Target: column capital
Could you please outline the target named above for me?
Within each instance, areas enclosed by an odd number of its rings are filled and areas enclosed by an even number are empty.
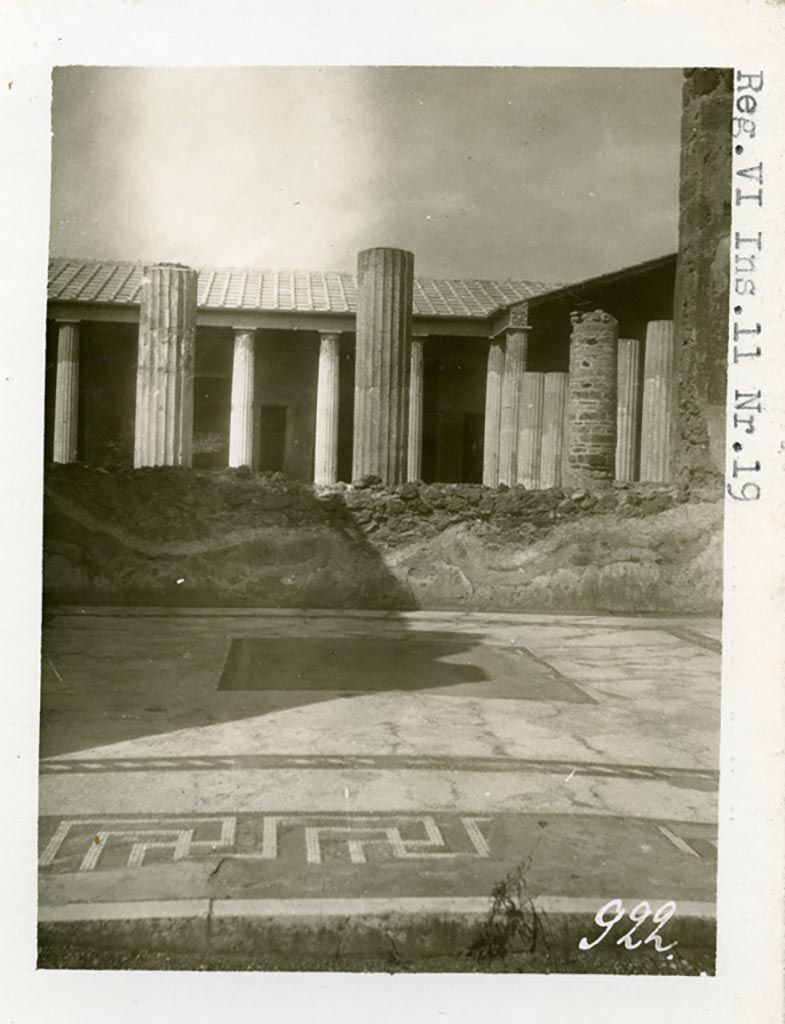
[[[55,318],[54,322],[58,326],[80,326],[82,321],[81,318],[77,319],[72,317],[66,318]]]
[[[494,317],[489,334],[491,339],[508,330],[525,331],[530,329],[529,316],[529,302],[525,300],[507,306]]]
[[[339,339],[342,335],[343,332],[339,330],[328,330],[320,329],[318,332],[320,339],[332,338]]]
[[[527,323],[516,323],[505,322],[501,326],[495,325],[491,330],[488,336],[488,341],[495,341],[502,335],[506,336],[515,333],[527,333],[531,331],[531,325]]]
[[[256,334],[256,327],[238,326],[232,325],[232,332],[236,335]]]

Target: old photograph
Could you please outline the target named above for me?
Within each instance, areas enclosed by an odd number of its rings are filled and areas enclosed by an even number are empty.
[[[734,74],[732,68],[359,66],[161,67],[55,66],[52,76],[52,172],[43,412],[43,598],[38,829],[38,967],[43,970],[715,975],[726,428],[730,295]]]

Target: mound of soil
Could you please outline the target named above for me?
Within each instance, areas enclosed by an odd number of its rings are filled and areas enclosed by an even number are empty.
[[[600,492],[527,489],[455,484],[405,484],[396,488],[339,485],[320,489],[273,474],[163,468],[109,472],[76,465],[47,468],[45,480],[44,590],[48,601],[83,604],[230,605],[276,607],[462,608],[500,610],[668,611],[714,613],[721,607],[721,501],[691,501],[687,490],[676,486],[636,485],[608,487]]]

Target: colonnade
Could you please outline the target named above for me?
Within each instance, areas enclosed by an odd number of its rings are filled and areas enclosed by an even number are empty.
[[[486,377],[483,482],[486,486],[522,484],[530,489],[590,484],[606,480],[667,482],[671,479],[675,393],[673,322],[650,321],[644,339],[618,337],[618,321],[602,309],[572,314],[569,372],[540,373],[527,370],[530,325],[524,308],[501,333],[489,338]],[[413,255],[399,249],[370,249],[359,254],[352,477],[376,476],[389,486],[422,477],[422,454],[425,336],[412,336]],[[142,280],[136,394],[134,466],[190,465],[193,422],[194,345],[196,322],[196,272],[180,265],[160,264],[147,269]],[[340,354],[340,332],[320,331],[318,362],[313,479],[320,486],[337,482]],[[77,459],[77,441],[80,328],[77,321],[58,322],[53,461],[67,463]],[[234,331],[229,442],[229,466],[254,464],[255,331],[240,327]]]
[[[483,484],[490,486],[521,484],[532,490],[565,485],[582,487],[609,480],[668,483],[672,477],[672,451],[674,442],[675,386],[673,321],[652,321],[647,324],[645,344],[639,339],[619,338],[616,318],[601,310],[572,314],[569,372],[540,373],[527,371],[527,329],[519,327],[491,339],[488,349]]]

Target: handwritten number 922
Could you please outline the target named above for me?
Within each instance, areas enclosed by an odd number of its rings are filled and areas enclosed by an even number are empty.
[[[674,947],[678,942],[673,942],[668,945],[663,945],[659,932],[676,911],[676,904],[672,901],[665,902],[656,911],[652,912],[652,906],[646,901],[641,901],[627,914],[629,921],[633,921],[633,927],[616,940],[616,944],[631,950],[652,942],[657,952],[664,952]],[[590,941],[585,937],[580,939],[579,948],[584,951],[597,946],[624,917],[627,913],[622,901],[617,898],[611,900],[598,910],[594,919],[596,924],[604,930],[594,939]],[[654,927],[645,938],[633,937],[648,918]]]

